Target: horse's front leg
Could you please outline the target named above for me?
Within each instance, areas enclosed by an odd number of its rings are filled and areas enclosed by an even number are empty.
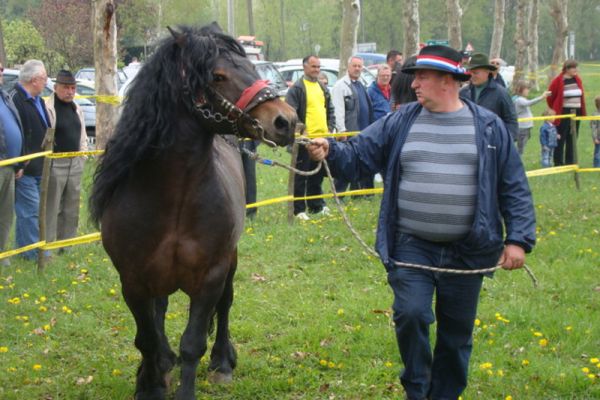
[[[123,289],[123,296],[134,317],[137,327],[137,331],[135,339],[135,344],[142,355],[142,360],[137,372],[135,400],[161,400],[165,399],[166,385],[160,366],[160,354],[161,338],[155,322],[155,304],[154,299],[138,297],[131,292],[124,286]]]
[[[237,356],[233,345],[230,340],[229,329],[229,312],[234,298],[233,280],[237,265],[237,250],[233,258],[223,293],[217,305],[216,311],[218,320],[216,338],[211,353],[211,359],[209,367],[209,371],[213,371],[211,378],[212,382],[217,383],[226,383],[231,382],[233,375],[233,371],[236,366]]]
[[[196,372],[199,361],[206,351],[207,347],[207,339],[209,327],[215,304],[215,300],[220,294],[207,295],[203,290],[201,295],[196,295],[191,297],[190,311],[188,324],[182,336],[180,344],[181,372],[181,383],[176,395],[176,400],[195,400],[195,384]]]

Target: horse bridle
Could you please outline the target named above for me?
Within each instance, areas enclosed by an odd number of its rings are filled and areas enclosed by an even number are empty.
[[[248,122],[256,134],[259,140],[272,147],[276,147],[276,144],[264,136],[265,132],[259,121],[249,115],[249,111],[261,104],[277,97],[273,90],[268,84],[270,82],[263,80],[257,80],[243,91],[239,99],[234,104],[228,100],[216,90],[211,88],[206,89],[214,99],[214,103],[224,111],[215,111],[213,102],[208,102],[206,97],[202,96],[198,98],[191,97],[192,109],[195,114],[206,120],[213,121],[216,123],[228,123],[232,128],[234,134],[238,137],[243,137],[239,131],[239,123]]]

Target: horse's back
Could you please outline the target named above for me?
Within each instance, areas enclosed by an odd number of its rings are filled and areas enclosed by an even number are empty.
[[[235,147],[218,136],[213,141],[209,160],[193,159],[205,155],[191,153],[189,157],[183,157],[181,152],[163,156],[160,162],[141,163],[131,170],[128,182],[116,191],[109,207],[102,218],[102,233],[104,246],[120,274],[124,287],[127,282],[144,292],[153,296],[166,295],[180,289],[188,293],[196,291],[205,279],[221,279],[235,259],[237,244],[243,230],[245,210],[244,177],[239,153]]]

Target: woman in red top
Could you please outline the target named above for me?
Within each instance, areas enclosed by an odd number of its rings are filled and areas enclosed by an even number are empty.
[[[574,113],[578,116],[586,116],[584,90],[581,80],[578,75],[577,61],[573,60],[568,60],[564,62],[561,74],[555,77],[550,84],[548,90],[552,93],[547,99],[548,106],[554,110],[557,114],[569,114]],[[576,144],[577,135],[574,141],[571,140],[570,131],[571,120],[568,118],[556,119],[553,123],[557,128],[557,132],[559,136],[558,144],[554,152],[554,165],[557,166],[575,163],[573,145]],[[578,133],[580,122],[576,121],[576,135]]]

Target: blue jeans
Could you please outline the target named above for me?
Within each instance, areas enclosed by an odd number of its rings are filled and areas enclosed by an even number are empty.
[[[466,275],[432,272],[408,267],[394,266],[388,270],[388,281],[394,293],[393,314],[398,345],[405,368],[400,378],[408,399],[457,399],[467,386],[468,364],[472,349],[472,335],[483,276],[479,274]],[[398,261],[444,268],[466,269],[450,246],[425,241],[407,234],[400,234],[396,241],[394,259]],[[436,344],[432,355],[429,339],[429,327],[437,319]],[[436,297],[435,316],[432,310],[434,292]]]
[[[600,168],[600,144],[594,144],[593,167],[596,168]]]
[[[32,176],[24,175],[16,181],[15,192],[15,203],[16,225],[15,235],[16,239],[16,247],[18,248],[35,243],[39,241],[39,217],[40,187],[41,177],[37,176]],[[37,250],[30,250],[19,255],[30,260],[37,258]]]
[[[554,150],[555,149],[543,146],[542,145],[541,158],[541,164],[542,168],[545,168],[552,167],[552,163]]]

